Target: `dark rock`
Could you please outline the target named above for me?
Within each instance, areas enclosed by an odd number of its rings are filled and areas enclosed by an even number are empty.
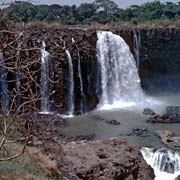
[[[147,120],[147,122],[154,123],[180,123],[180,115],[176,115],[162,114],[163,115],[158,115],[151,117]]]
[[[177,176],[175,180],[180,180],[180,174],[178,177]]]
[[[129,133],[125,135],[129,136],[132,136],[134,134],[132,133]]]
[[[130,136],[128,135],[134,135],[142,137],[149,137],[150,135],[147,128],[133,128],[132,131],[132,133],[126,135]]]
[[[141,59],[140,64],[139,71],[141,82],[143,88],[147,93],[155,95],[156,94],[160,94],[168,92],[179,92],[180,88],[180,77],[179,79],[180,71],[179,72],[180,64],[180,56],[178,52],[180,39],[180,33],[179,29],[173,28],[153,28],[151,29],[141,29],[140,34],[141,32]],[[168,31],[168,36],[167,34]]]
[[[83,140],[87,141],[91,141],[95,139],[96,134],[83,135],[71,136],[70,136],[60,133],[58,136],[67,142],[78,141],[82,141]]]
[[[107,120],[105,121],[107,124],[116,125],[120,125],[120,122],[119,122],[115,120]]]
[[[101,121],[104,121],[104,118],[100,117],[102,116],[97,115],[93,115],[91,116],[90,117],[90,118]]]
[[[146,163],[138,149],[134,146],[129,145],[126,141],[116,138],[114,139],[101,141],[87,142],[88,143],[80,142],[76,142],[68,143],[63,146],[64,151],[63,162],[59,165],[59,169],[65,171],[69,172],[70,171],[80,179],[85,180],[136,180],[134,179],[143,180],[153,180],[155,176],[152,168],[148,165]],[[58,161],[61,162],[63,161]]]
[[[164,131],[157,131],[157,135],[161,138],[161,141],[171,149],[180,150],[180,136],[174,136],[174,135],[171,131],[167,131],[168,130]]]
[[[180,115],[180,106],[167,106],[166,109],[166,114],[169,115]]]
[[[143,114],[146,115],[151,115],[152,116],[156,114],[153,110],[149,108],[145,108],[143,111]]]

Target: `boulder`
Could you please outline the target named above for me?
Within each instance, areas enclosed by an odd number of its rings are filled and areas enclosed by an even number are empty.
[[[153,110],[149,108],[145,108],[143,111],[143,114],[146,115],[151,115],[152,116],[156,114]]]
[[[121,125],[119,124],[121,123],[116,120],[107,120],[105,121],[107,124],[116,125]]]
[[[178,177],[177,176],[175,180],[180,180],[180,174]]]
[[[165,113],[165,114],[160,115],[156,115],[151,117],[147,120],[147,122],[154,123],[180,123],[180,115],[170,115]]]
[[[157,135],[161,138],[161,141],[171,149],[178,150],[180,150],[180,136],[174,136],[174,134],[170,131],[167,130],[163,131],[157,131]]]
[[[149,132],[147,128],[133,128],[132,131],[132,135],[134,135],[142,137],[149,137],[150,136]]]
[[[59,162],[58,167],[59,165],[60,170],[67,172],[71,171],[75,176],[82,180],[141,180],[153,180],[155,176],[152,168],[148,165],[147,165],[140,152],[135,146],[130,145],[124,140],[117,138],[112,139],[100,141],[86,142],[83,141],[79,142],[74,142],[68,143],[63,146],[64,151],[63,160]]]

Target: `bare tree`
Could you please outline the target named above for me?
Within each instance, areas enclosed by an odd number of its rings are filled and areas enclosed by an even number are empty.
[[[24,35],[24,28],[20,31],[10,30],[5,24],[0,21],[0,51],[1,55],[0,60],[0,93],[1,97],[0,120],[0,152],[7,151],[7,144],[20,142],[24,144],[20,153],[18,153],[0,158],[0,161],[5,161],[14,159],[22,155],[25,151],[28,142],[30,137],[30,128],[28,123],[26,123],[26,133],[23,138],[16,137],[11,141],[10,135],[13,128],[16,128],[16,122],[18,114],[33,111],[38,111],[37,107],[40,97],[40,92],[34,93],[35,85],[39,90],[40,88],[37,82],[37,72],[40,71],[40,56],[38,57],[31,56],[28,54],[40,54],[40,48],[30,48],[26,47],[17,49],[19,43]],[[13,2],[5,1],[0,1],[0,4],[5,5]],[[16,81],[18,76],[18,82]],[[34,67],[39,67],[35,69]],[[34,68],[34,72],[32,69]],[[17,99],[20,98],[20,100]]]

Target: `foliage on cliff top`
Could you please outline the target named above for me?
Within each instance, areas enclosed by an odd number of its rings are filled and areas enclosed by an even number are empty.
[[[139,24],[153,21],[158,20],[162,22],[166,20],[172,21],[170,20],[176,21],[180,19],[180,3],[170,3],[172,2],[162,3],[157,0],[140,5],[142,6],[134,5],[131,6],[126,9],[123,9],[114,2],[110,0],[96,0],[92,3],[83,3],[79,6],[74,5],[70,6],[66,5],[62,6],[57,4],[49,5],[35,5],[29,2],[18,1],[10,5],[10,6],[3,10],[7,12],[10,19],[14,22],[26,22],[24,23],[36,21],[53,22],[60,22],[63,24],[67,25],[88,24],[99,23],[103,24],[115,22],[123,22],[125,21],[130,22],[133,24]]]

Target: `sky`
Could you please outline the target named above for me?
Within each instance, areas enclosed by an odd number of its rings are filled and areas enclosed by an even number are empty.
[[[79,4],[87,2],[88,4],[88,2],[92,2],[95,0],[83,0],[85,1],[81,0],[38,0],[36,1],[40,4],[53,4],[70,5],[74,4],[79,5]],[[129,6],[133,4],[140,4],[144,3],[148,1],[154,1],[152,0],[112,0],[115,2],[120,6],[118,7],[124,8]],[[176,2],[180,1],[180,0],[161,0],[161,2]]]

